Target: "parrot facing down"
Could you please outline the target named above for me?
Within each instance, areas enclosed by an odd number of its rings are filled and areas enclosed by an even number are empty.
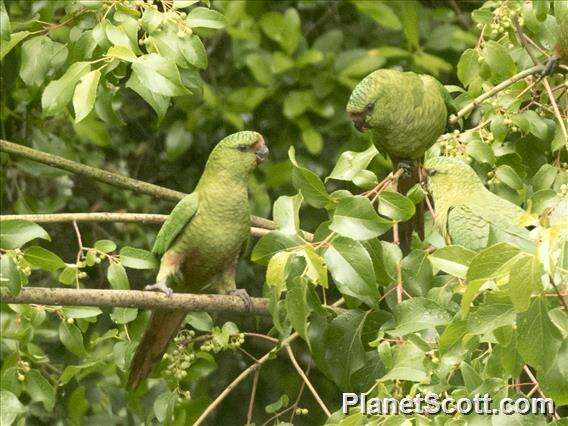
[[[373,72],[363,79],[353,90],[347,106],[347,113],[359,131],[370,130],[374,144],[383,152],[390,156],[395,170],[401,167],[412,170],[398,179],[398,191],[404,195],[414,185],[420,181],[419,165],[413,160],[420,160],[427,149],[431,147],[446,128],[448,109],[453,108],[451,96],[439,81],[430,76],[388,69],[382,69]],[[416,217],[420,220],[416,224],[412,221],[400,225],[401,246],[406,253],[409,249],[414,226],[423,237],[423,226],[421,208],[419,205]],[[411,160],[409,165],[405,160]]]
[[[458,158],[446,157],[435,157],[427,160],[424,165],[425,170],[428,176],[428,186],[434,201],[436,218],[435,223],[444,237],[449,237],[452,244],[463,246],[472,250],[479,250],[498,242],[509,242],[528,252],[534,251],[535,247],[534,241],[530,240],[529,231],[518,223],[519,218],[526,212],[516,205],[494,194],[486,188],[474,170],[467,164]]]
[[[247,181],[250,174],[260,162],[265,160],[269,152],[261,135],[251,131],[243,131],[228,136],[218,143],[210,154],[203,173],[194,191],[185,197],[176,205],[158,233],[152,251],[162,256],[156,284],[147,286],[145,290],[159,290],[169,294],[173,291],[189,293],[234,293],[246,299],[246,290],[236,290],[235,275],[239,254],[250,233],[250,215],[248,201]],[[128,382],[129,388],[135,388],[147,377],[166,351],[168,344],[178,331],[186,315],[186,311],[156,310],[151,315],[150,322],[132,360]]]

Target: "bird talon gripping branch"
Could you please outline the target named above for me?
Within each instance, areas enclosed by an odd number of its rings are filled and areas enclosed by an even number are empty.
[[[143,291],[156,291],[164,293],[165,295],[169,297],[173,294],[173,290],[167,286],[167,284],[163,281],[161,281],[154,284],[145,286]]]
[[[252,311],[253,303],[252,304],[252,299],[248,293],[245,289],[235,289],[231,291],[228,294],[239,297],[243,302],[246,308],[249,312]]]

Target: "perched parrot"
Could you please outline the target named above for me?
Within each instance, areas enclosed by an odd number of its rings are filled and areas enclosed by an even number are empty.
[[[233,293],[247,299],[246,290],[237,290],[235,284],[235,272],[241,248],[248,240],[251,225],[247,189],[247,181],[250,174],[260,162],[266,159],[269,151],[261,134],[250,131],[243,131],[228,136],[218,143],[209,156],[203,173],[194,191],[185,197],[176,205],[158,233],[152,251],[162,256],[156,284],[147,286],[145,290],[159,290],[171,295],[172,290],[189,293]],[[186,315],[186,311],[155,310],[151,316],[149,325],[138,347],[131,364],[128,386],[134,389],[150,374],[155,364],[160,361],[167,348],[169,342],[177,333]]]
[[[444,237],[449,237],[452,244],[463,246],[472,250],[479,250],[497,242],[509,242],[528,252],[534,252],[535,244],[530,238],[528,230],[519,224],[519,219],[525,212],[522,208],[494,194],[486,188],[474,170],[467,164],[458,158],[448,157],[435,157],[427,160],[423,166],[428,176],[428,187],[434,201],[437,226]]]
[[[451,97],[442,84],[431,76],[399,71],[390,69],[380,69],[366,76],[354,89],[347,105],[347,112],[358,131],[371,130],[373,143],[383,152],[390,156],[395,170],[401,167],[411,170],[399,178],[398,191],[404,194],[414,185],[420,181],[420,167],[416,160],[420,160],[427,149],[431,147],[446,128],[448,109],[453,108]],[[414,227],[423,237],[423,222],[414,223],[414,220],[400,225],[401,245],[404,251],[408,251]],[[421,219],[423,214],[417,213],[416,217]]]

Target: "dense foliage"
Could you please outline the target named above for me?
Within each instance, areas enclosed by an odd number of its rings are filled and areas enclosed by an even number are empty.
[[[192,313],[152,380],[132,394],[123,387],[130,360],[147,320],[148,312],[131,308],[59,307],[36,305],[2,305],[1,424],[191,423],[250,362],[272,349],[265,341],[242,335],[248,331],[283,338],[297,331],[302,341],[293,345],[298,359],[327,406],[337,411],[341,390],[396,397],[428,391],[458,397],[488,392],[496,399],[535,392],[554,398],[558,416],[566,415],[568,400],[568,321],[560,299],[568,290],[568,161],[566,136],[568,97],[564,64],[543,79],[535,72],[502,89],[459,118],[426,154],[464,157],[493,192],[527,210],[523,218],[539,248],[532,255],[504,242],[476,252],[446,243],[426,213],[426,239],[415,238],[412,251],[405,255],[392,241],[392,226],[412,217],[425,194],[418,186],[405,195],[376,185],[391,172],[391,165],[350,122],[344,110],[351,90],[367,73],[382,67],[432,74],[447,85],[458,112],[480,95],[554,55],[559,15],[568,12],[566,1],[357,1],[345,2],[277,1],[11,1],[4,2],[0,13],[1,105],[1,137],[6,140],[183,192],[191,192],[213,145],[225,135],[245,128],[263,133],[271,150],[271,160],[260,167],[250,182],[252,213],[274,219],[278,229],[259,239],[241,260],[238,283],[253,295],[269,297],[272,321]],[[139,223],[64,223],[40,225],[24,221],[2,222],[1,242],[2,294],[17,294],[22,286],[140,289],[153,280],[158,262],[149,251],[158,227]],[[113,211],[167,213],[172,203],[124,190],[2,153],[2,214]],[[275,353],[268,367],[260,370],[252,419],[256,423],[324,424],[325,418],[288,359]],[[245,424],[253,376],[232,392],[210,418],[216,424]],[[470,419],[441,416],[378,419],[380,424],[463,424]],[[364,415],[335,413],[327,424],[365,424]],[[339,314],[321,306],[342,297],[348,310]],[[519,416],[509,420],[529,424],[545,423],[545,417]]]

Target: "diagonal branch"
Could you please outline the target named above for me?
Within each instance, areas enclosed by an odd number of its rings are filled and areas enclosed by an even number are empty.
[[[0,151],[19,156],[45,164],[99,181],[113,186],[146,194],[159,198],[174,201],[178,201],[187,194],[135,179],[94,167],[75,162],[56,155],[47,153],[4,140],[0,139]],[[275,229],[274,223],[267,219],[251,215],[252,225],[268,229]]]
[[[159,224],[164,222],[168,216],[160,214],[128,213],[100,212],[94,212],[92,213],[68,213],[46,214],[3,215],[0,215],[0,222],[14,220],[24,220],[39,223],[76,222],[126,222],[149,223],[154,223]],[[256,237],[260,237],[270,232],[269,228],[251,227],[250,231],[252,236]]]
[[[453,124],[457,123],[459,119],[466,115],[481,104],[486,100],[492,97],[501,91],[504,90],[513,84],[529,76],[537,74],[543,71],[544,67],[543,65],[537,65],[522,71],[497,85],[488,91],[479,96],[460,110],[459,110],[457,114],[453,115],[449,118],[449,122]]]

